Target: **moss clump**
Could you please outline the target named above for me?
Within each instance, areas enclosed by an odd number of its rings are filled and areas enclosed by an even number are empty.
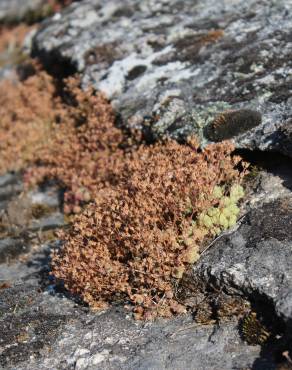
[[[36,158],[37,153],[45,146],[49,146],[52,133],[54,130],[54,122],[56,114],[61,114],[62,109],[57,98],[55,98],[56,90],[52,78],[43,71],[39,71],[36,75],[30,77],[22,83],[16,83],[4,80],[1,84],[0,107],[0,113],[1,117],[0,126],[0,173],[4,173],[10,170],[19,171],[25,168],[28,164],[33,162]]]
[[[251,345],[262,345],[266,342],[267,342],[271,334],[265,326],[261,323],[257,317],[257,314],[254,312],[250,312],[249,314],[245,316],[242,322],[242,331],[243,337],[246,342]]]
[[[238,213],[239,215],[240,210],[238,206],[238,202],[242,199],[244,195],[244,191],[242,186],[238,184],[235,184],[227,191],[225,186],[216,186],[214,189],[212,194],[213,198],[217,203],[215,206],[211,207],[204,212],[201,213],[198,218],[198,226],[205,228],[213,235],[216,235],[225,230],[232,227],[236,224]]]
[[[204,132],[207,138],[215,142],[230,139],[251,129],[261,124],[262,120],[261,114],[257,111],[246,109],[239,110],[228,110],[222,113],[215,118],[214,121],[205,128]]]

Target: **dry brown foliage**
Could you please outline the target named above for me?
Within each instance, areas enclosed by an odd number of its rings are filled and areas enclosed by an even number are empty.
[[[219,199],[213,196],[216,186],[223,190],[222,196],[228,195],[232,185],[241,181],[241,175],[236,167],[241,158],[231,156],[234,147],[228,142],[210,145],[201,151],[194,139],[184,146],[172,141],[125,150],[122,146],[126,139],[123,134],[114,124],[114,115],[110,105],[100,94],[94,94],[92,90],[81,91],[78,80],[72,78],[68,79],[60,100],[53,79],[40,70],[37,75],[29,78],[21,85],[16,86],[6,83],[4,96],[0,98],[0,113],[3,118],[0,125],[0,137],[1,171],[23,168],[30,162],[30,167],[25,174],[26,183],[34,184],[47,179],[57,179],[65,189],[65,213],[80,213],[75,218],[69,233],[62,235],[63,247],[53,255],[52,270],[56,278],[64,281],[67,288],[73,293],[78,294],[93,307],[99,309],[118,299],[133,303],[136,318],[151,319],[158,315],[167,316],[185,311],[185,307],[176,299],[176,285],[184,273],[198,257],[199,247],[205,238],[213,235],[209,229],[199,223],[199,216],[213,207],[219,207]],[[83,212],[81,206],[93,200]]]
[[[27,33],[33,29],[33,27],[25,24],[21,24],[17,26],[12,28],[10,27],[4,27],[0,28],[0,53],[4,52],[4,51],[18,48],[22,47],[23,42]]]
[[[100,95],[94,95],[92,91],[83,92],[79,87],[78,79],[71,78],[66,81],[66,87],[63,92],[66,102],[61,101],[54,80],[45,72],[40,70],[36,65],[37,74],[29,78],[22,83],[14,83],[10,81],[3,81],[0,87],[3,92],[0,97],[0,174],[12,170],[17,171],[25,169],[29,164],[34,165],[25,171],[25,180],[29,186],[40,182],[45,179],[57,179],[62,187],[66,189],[64,213],[77,213],[81,210],[80,205],[90,201],[95,193],[108,182],[112,181],[110,177],[111,168],[116,168],[122,159],[123,153],[119,146],[123,138],[121,131],[114,127],[115,117],[111,107],[107,100]]]
[[[122,159],[123,153],[119,146],[122,140],[122,133],[114,125],[114,114],[108,101],[101,95],[94,95],[91,90],[84,92],[80,89],[78,80],[71,78],[67,80],[66,98],[70,105],[63,104],[62,109],[58,110],[58,123],[51,134],[51,144],[44,145],[35,155],[34,161],[38,164],[26,172],[26,179],[30,184],[39,182],[45,179],[57,179],[66,190],[64,198],[65,204],[64,213],[77,213],[81,211],[80,205],[90,201],[99,189],[111,181],[111,169],[117,169]]]
[[[32,162],[39,149],[48,143],[52,126],[58,107],[58,99],[54,98],[56,90],[51,77],[44,72],[39,72],[37,76],[32,76],[22,83],[15,82],[4,80],[0,86],[1,91],[0,100],[0,173],[3,173],[9,170],[19,170],[24,168],[28,163]]]
[[[69,234],[63,236],[64,245],[60,252],[54,254],[52,266],[54,275],[65,282],[65,286],[72,292],[78,294],[93,307],[99,309],[116,299],[128,299],[135,304],[135,317],[150,319],[158,315],[167,316],[185,311],[185,307],[175,299],[175,285],[182,274],[194,261],[200,245],[204,237],[208,236],[206,229],[200,228],[195,222],[198,215],[218,202],[211,196],[216,185],[226,184],[227,188],[231,184],[240,180],[239,172],[235,168],[239,158],[230,157],[233,147],[227,142],[211,145],[202,151],[188,146],[182,146],[175,142],[169,141],[146,147],[142,146],[124,157],[123,164],[114,175],[118,180],[114,186],[109,186],[96,193],[95,202],[88,206],[82,214],[77,216]]]

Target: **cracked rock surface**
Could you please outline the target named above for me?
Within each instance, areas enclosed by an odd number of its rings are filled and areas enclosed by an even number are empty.
[[[219,287],[224,288],[232,294],[236,291],[248,296],[271,303],[275,310],[277,316],[290,325],[292,321],[292,275],[291,271],[292,239],[292,196],[267,203],[247,214],[238,230],[227,236],[223,236],[201,259],[194,269],[195,274],[203,275],[205,280],[211,281]]]
[[[221,112],[233,110],[244,110],[240,114],[225,116],[219,120],[225,138],[234,137],[237,147],[264,150],[279,150],[291,155],[291,136],[282,135],[281,127],[291,119],[291,52],[292,5],[290,0],[244,0],[221,1],[209,0],[167,0],[128,0],[121,2],[110,0],[85,0],[72,6],[45,23],[34,39],[33,54],[41,58],[45,64],[60,63],[66,65],[65,73],[75,69],[81,73],[84,85],[93,84],[95,88],[104,92],[112,101],[121,118],[120,124],[128,129],[142,129],[149,141],[166,135],[183,141],[190,133],[199,135],[203,143],[216,139],[216,130],[211,125]],[[206,134],[206,127],[211,129],[211,135]],[[281,145],[282,138],[290,143]]]

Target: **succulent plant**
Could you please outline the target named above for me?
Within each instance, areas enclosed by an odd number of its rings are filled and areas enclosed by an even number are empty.
[[[230,187],[229,194],[226,194],[225,186],[215,186],[212,195],[214,199],[218,201],[217,205],[211,207],[205,211],[200,214],[198,218],[198,226],[208,229],[212,235],[216,235],[225,230],[232,227],[236,224],[238,215],[240,211],[238,206],[238,202],[244,197],[244,191],[243,187],[239,184],[234,184]]]

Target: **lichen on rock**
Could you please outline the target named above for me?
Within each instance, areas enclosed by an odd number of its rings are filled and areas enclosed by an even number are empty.
[[[246,130],[229,130],[228,138],[233,138],[237,148],[268,150],[282,150],[281,137],[276,131],[291,117],[291,104],[287,104],[292,95],[288,88],[291,72],[291,46],[290,39],[291,20],[288,1],[259,2],[254,0],[231,2],[197,1],[174,1],[170,2],[146,0],[142,2],[137,0],[127,0],[126,11],[122,11],[120,4],[115,1],[88,0],[71,7],[58,18],[46,22],[35,37],[33,53],[40,56],[48,66],[53,57],[61,63],[66,62],[82,73],[84,86],[91,84],[108,95],[121,118],[121,125],[128,129],[141,129],[148,140],[154,140],[166,136],[183,141],[191,134],[199,136],[205,145],[206,139],[213,140],[213,136],[204,137],[204,128],[226,109],[237,111],[258,111],[263,120],[252,114],[245,124],[240,117],[239,125],[244,124]],[[220,102],[226,107],[212,111],[212,106],[216,107]],[[220,134],[216,140],[227,137]]]

